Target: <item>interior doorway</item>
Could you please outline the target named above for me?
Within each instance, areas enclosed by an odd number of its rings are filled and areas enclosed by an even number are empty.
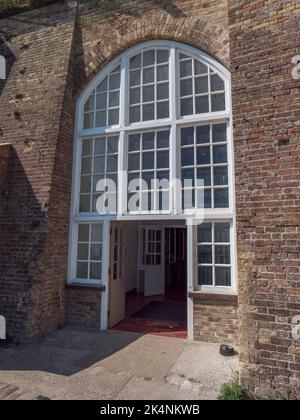
[[[109,327],[120,330],[171,336],[182,338],[187,338],[187,235],[186,226],[179,224],[141,224],[137,222],[122,222],[116,230],[114,226],[120,223],[115,221],[111,233],[110,284],[109,293]]]

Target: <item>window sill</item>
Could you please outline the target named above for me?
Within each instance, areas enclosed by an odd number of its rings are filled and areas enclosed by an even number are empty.
[[[238,305],[238,296],[239,295],[227,293],[229,294],[206,293],[200,292],[188,292],[188,297],[198,301],[196,302],[205,305],[233,306],[237,307]]]
[[[66,284],[65,288],[67,289],[71,289],[88,290],[98,290],[102,292],[105,292],[106,289],[105,286],[101,285],[84,283],[72,283],[70,284]]]

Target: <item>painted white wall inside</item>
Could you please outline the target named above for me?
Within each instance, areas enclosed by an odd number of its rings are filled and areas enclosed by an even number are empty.
[[[125,292],[131,291],[137,287],[137,274],[138,258],[139,236],[139,223],[135,222],[126,223],[126,237],[125,268]]]

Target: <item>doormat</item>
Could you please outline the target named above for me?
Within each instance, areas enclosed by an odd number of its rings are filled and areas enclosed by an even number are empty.
[[[140,310],[131,316],[134,318],[147,319],[167,321],[177,322],[181,322],[183,323],[187,322],[187,307],[185,303],[177,302],[157,302],[153,301],[148,304]]]

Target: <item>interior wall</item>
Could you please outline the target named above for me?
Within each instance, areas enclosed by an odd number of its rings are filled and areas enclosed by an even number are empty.
[[[126,245],[125,256],[125,292],[127,292],[137,288],[137,275],[138,257],[139,235],[139,226],[138,222],[127,222],[126,225],[126,242],[125,247]]]

